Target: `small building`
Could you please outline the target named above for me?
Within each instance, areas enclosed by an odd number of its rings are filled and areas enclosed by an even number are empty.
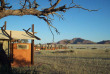
[[[32,25],[32,31],[33,32],[29,32],[29,31],[31,28],[27,29],[29,30],[22,29],[25,31],[18,31],[6,30],[6,21],[5,24],[2,28],[1,26],[0,35],[0,49],[2,49],[6,52],[7,56],[11,62],[11,65],[14,66],[24,66],[29,65],[27,66],[35,64],[34,63],[34,40],[40,40],[40,38],[34,35],[35,31],[34,33],[34,25]],[[31,40],[31,43],[19,43],[20,38],[21,39],[26,39]]]

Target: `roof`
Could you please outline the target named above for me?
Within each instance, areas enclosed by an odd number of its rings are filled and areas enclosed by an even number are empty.
[[[11,31],[11,38],[14,39],[32,39],[32,40],[37,38],[34,38],[30,35],[28,34],[24,31],[14,31],[10,30],[5,30],[10,36],[10,31]],[[8,40],[9,40],[9,38],[7,34],[4,34],[6,33],[1,30],[0,31],[0,40],[5,40],[3,39]],[[31,31],[30,33],[32,33]]]

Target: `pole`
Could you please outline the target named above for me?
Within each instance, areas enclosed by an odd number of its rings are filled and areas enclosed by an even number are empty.
[[[34,65],[34,40],[31,40],[31,64]],[[32,29],[33,37],[34,39],[34,24],[32,24]]]
[[[11,30],[10,33],[10,59],[12,63],[12,45],[11,42],[12,44],[11,39]]]
[[[4,28],[6,31],[6,20],[5,22]]]

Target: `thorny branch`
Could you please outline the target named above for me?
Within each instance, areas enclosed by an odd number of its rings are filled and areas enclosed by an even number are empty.
[[[13,6],[9,6],[8,7],[9,3],[5,3],[5,1],[4,0],[0,0],[1,6],[0,5],[0,10],[5,10],[5,8],[9,9]]]
[[[54,34],[52,30],[51,31],[51,27],[54,28],[57,34],[60,34],[57,29],[57,27],[56,29],[53,25],[49,24],[52,22],[44,17],[39,17],[38,15],[38,18],[43,19],[48,25],[49,29],[53,36],[53,43],[54,41]],[[47,16],[47,18],[48,18],[48,17]],[[49,21],[50,21],[50,22],[49,23]]]
[[[20,5],[23,7],[20,9],[15,9],[17,10],[10,9],[13,7],[8,5],[11,3],[8,3],[4,0],[0,0],[0,19],[7,16],[13,15],[16,16],[14,15],[18,16],[29,15],[37,16],[39,18],[44,20],[48,25],[51,33],[52,33],[53,37],[54,40],[54,34],[51,29],[51,27],[55,29],[56,33],[59,34],[59,33],[56,27],[53,26],[51,22],[52,20],[54,20],[49,17],[48,16],[48,15],[52,15],[54,18],[54,14],[55,15],[62,19],[63,21],[63,15],[61,14],[56,13],[59,12],[65,12],[69,9],[76,8],[78,8],[89,11],[98,11],[96,10],[90,10],[83,7],[74,3],[74,0],[71,0],[71,3],[70,4],[66,4],[62,6],[57,7],[57,5],[62,1],[60,0],[48,0],[50,3],[50,7],[47,8],[42,10],[40,10],[36,9],[40,6],[37,2],[37,0],[24,0],[20,1]]]

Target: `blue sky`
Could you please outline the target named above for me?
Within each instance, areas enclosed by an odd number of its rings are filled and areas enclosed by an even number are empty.
[[[96,42],[104,40],[110,40],[110,0],[74,0],[76,4],[77,4],[89,9],[99,9],[99,10],[94,12],[90,12],[80,9],[71,9],[66,12],[67,13],[63,13],[64,17],[64,20],[59,20],[59,18],[58,17],[54,17],[53,25],[59,30],[60,34],[61,35],[57,35],[54,30],[55,29],[52,29],[54,33],[55,37],[54,41],[56,42],[60,40],[67,39],[77,38],[78,37],[89,40]],[[51,33],[48,27],[46,22],[41,19],[40,19],[35,16],[27,15],[25,16],[10,16],[0,19],[0,27],[5,23],[3,22],[7,21],[7,30],[11,30],[24,31],[21,29],[28,29],[33,24],[35,24],[35,31],[39,33],[35,34],[43,40],[37,41],[34,43],[47,43],[52,42],[52,38],[53,38]],[[38,0],[38,3],[45,5],[42,8],[48,7],[49,6],[47,2],[45,2],[49,0],[42,0],[42,3],[41,0]],[[19,0],[14,1],[16,0],[9,0],[11,3],[15,5],[16,6],[12,8],[15,9],[20,6],[18,5],[20,4],[15,3]],[[64,4],[70,3],[70,0],[62,0],[58,6],[60,6]]]

